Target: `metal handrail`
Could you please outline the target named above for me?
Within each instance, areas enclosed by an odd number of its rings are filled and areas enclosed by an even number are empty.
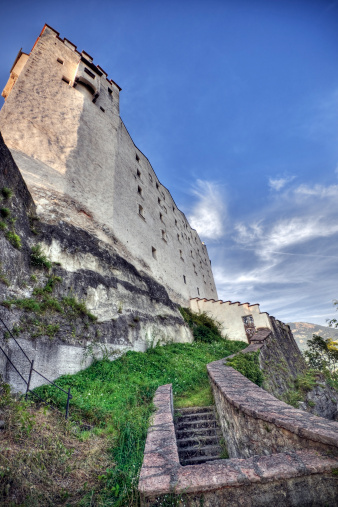
[[[65,419],[68,420],[69,410],[69,404],[72,397],[71,392],[71,388],[68,388],[68,392],[36,370],[34,368],[34,360],[30,360],[27,355],[18,342],[1,317],[0,316],[0,321],[4,326],[14,340],[29,362],[30,364],[30,370],[28,380],[27,382],[20,372],[13,363],[7,354],[0,345],[0,349],[3,353],[8,361],[26,385],[26,390],[25,397],[26,401],[29,393],[34,395],[49,406],[54,410],[58,410],[41,397],[34,391],[30,390],[30,385],[33,371],[40,376],[50,384],[54,386],[61,391],[67,394],[67,398]]]

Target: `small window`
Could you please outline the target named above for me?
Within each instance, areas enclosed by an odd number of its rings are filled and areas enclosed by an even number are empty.
[[[84,72],[88,74],[92,79],[95,79],[95,75],[85,67],[84,70]]]
[[[153,178],[151,174],[149,173],[148,172],[149,178],[149,179],[152,183],[153,179]]]
[[[136,161],[139,162],[140,160],[140,158],[136,152]]]
[[[196,267],[194,263],[193,266],[195,275],[197,275]]]
[[[175,226],[177,226],[177,220],[175,218]]]
[[[57,62],[61,64],[62,66],[64,63],[64,61],[62,59],[58,58],[57,57]]]
[[[159,213],[160,219],[163,223],[163,217],[162,213]]]
[[[141,173],[139,169],[137,169],[137,175],[140,179],[141,176]]]
[[[177,234],[177,238],[180,243],[180,236],[181,235]]]
[[[193,251],[191,249],[190,254],[191,252],[191,256],[193,259]]]
[[[181,260],[184,261],[182,250],[179,250]]]
[[[103,112],[105,112],[105,109],[101,106],[100,105],[100,110]]]
[[[159,185],[156,181],[156,188],[159,189]]]
[[[175,212],[175,207],[173,205],[173,212]]]
[[[156,250],[153,246],[152,248],[152,257],[155,259],[157,259]]]
[[[158,198],[158,204],[161,205],[161,200],[162,199]]]
[[[111,94],[112,94],[112,90],[109,86],[108,88],[108,93]]]
[[[199,296],[200,294],[200,292],[198,287],[197,286],[197,292]]]
[[[138,205],[138,212],[140,216],[144,219],[145,218],[144,215],[144,210],[142,206],[140,205]]]
[[[167,242],[167,239],[165,230],[161,230],[162,239],[166,242]]]
[[[70,79],[66,78],[68,77],[62,76],[62,81],[63,81],[68,84],[70,84]]]
[[[138,187],[138,191],[137,189],[139,195],[142,196],[142,189],[139,185]]]
[[[187,276],[183,275],[183,279],[185,284],[186,284],[186,277]]]

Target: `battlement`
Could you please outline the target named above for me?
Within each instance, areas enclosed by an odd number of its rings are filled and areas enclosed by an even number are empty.
[[[108,74],[98,65],[95,66],[93,63],[93,58],[87,52],[83,50],[80,53],[77,49],[77,46],[70,41],[66,38],[62,39],[59,32],[47,24],[45,24],[39,36],[36,40],[33,46],[32,51],[38,42],[40,38],[46,30],[54,33],[56,38],[60,41],[64,43],[66,47],[67,47],[73,51],[87,63],[91,65],[92,70],[98,73],[99,76],[104,75],[109,84],[113,85],[114,84],[121,92],[122,88],[111,79],[108,79]]]

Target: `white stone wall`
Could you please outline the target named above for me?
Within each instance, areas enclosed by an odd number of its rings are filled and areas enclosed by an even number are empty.
[[[193,312],[198,313],[206,313],[221,324],[221,331],[223,336],[227,336],[231,340],[238,340],[248,342],[242,317],[250,315],[253,317],[255,329],[263,327],[273,330],[269,316],[266,312],[261,313],[258,304],[252,305],[248,303],[241,304],[237,302],[232,303],[231,301],[211,300],[195,298],[190,300],[190,307]]]
[[[83,52],[82,56],[90,63],[81,61],[81,55],[69,41],[60,39],[54,30],[46,26],[34,47],[0,113],[0,130],[31,192],[43,219],[52,223],[61,219],[83,228],[106,242],[114,245],[121,255],[154,277],[167,288],[172,299],[187,306],[190,297],[218,298],[210,265],[207,249],[176,205],[167,189],[161,185],[147,158],[135,146],[119,115],[119,86],[108,80],[104,72],[100,77],[90,65],[91,57]],[[94,104],[92,92],[79,82],[73,87],[77,77],[100,94]],[[144,218],[138,214],[141,205]],[[85,66],[94,77],[84,71]],[[62,78],[69,80],[68,85]]]

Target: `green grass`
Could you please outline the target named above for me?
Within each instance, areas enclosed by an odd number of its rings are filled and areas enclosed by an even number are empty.
[[[259,386],[261,386],[264,380],[264,377],[259,364],[259,351],[244,354],[242,353],[237,354],[234,358],[227,360],[226,364],[237,370],[251,381]]]
[[[111,450],[112,466],[102,474],[100,491],[95,494],[95,505],[130,506],[140,505],[137,491],[138,475],[142,462],[149,417],[153,410],[152,400],[156,390],[160,385],[173,383],[174,402],[176,406],[207,405],[212,403],[206,367],[207,363],[227,356],[244,348],[246,343],[222,340],[213,343],[173,344],[153,348],[144,353],[136,352],[129,352],[114,362],[106,360],[94,362],[89,368],[74,375],[67,375],[58,379],[58,384],[66,389],[70,386],[73,397],[70,408],[72,418],[89,422],[95,426],[95,433],[113,436],[114,444]],[[43,386],[38,389],[39,394],[48,397],[64,409],[66,400],[63,393],[55,392],[55,388]],[[79,505],[87,506],[91,505],[91,493]]]

